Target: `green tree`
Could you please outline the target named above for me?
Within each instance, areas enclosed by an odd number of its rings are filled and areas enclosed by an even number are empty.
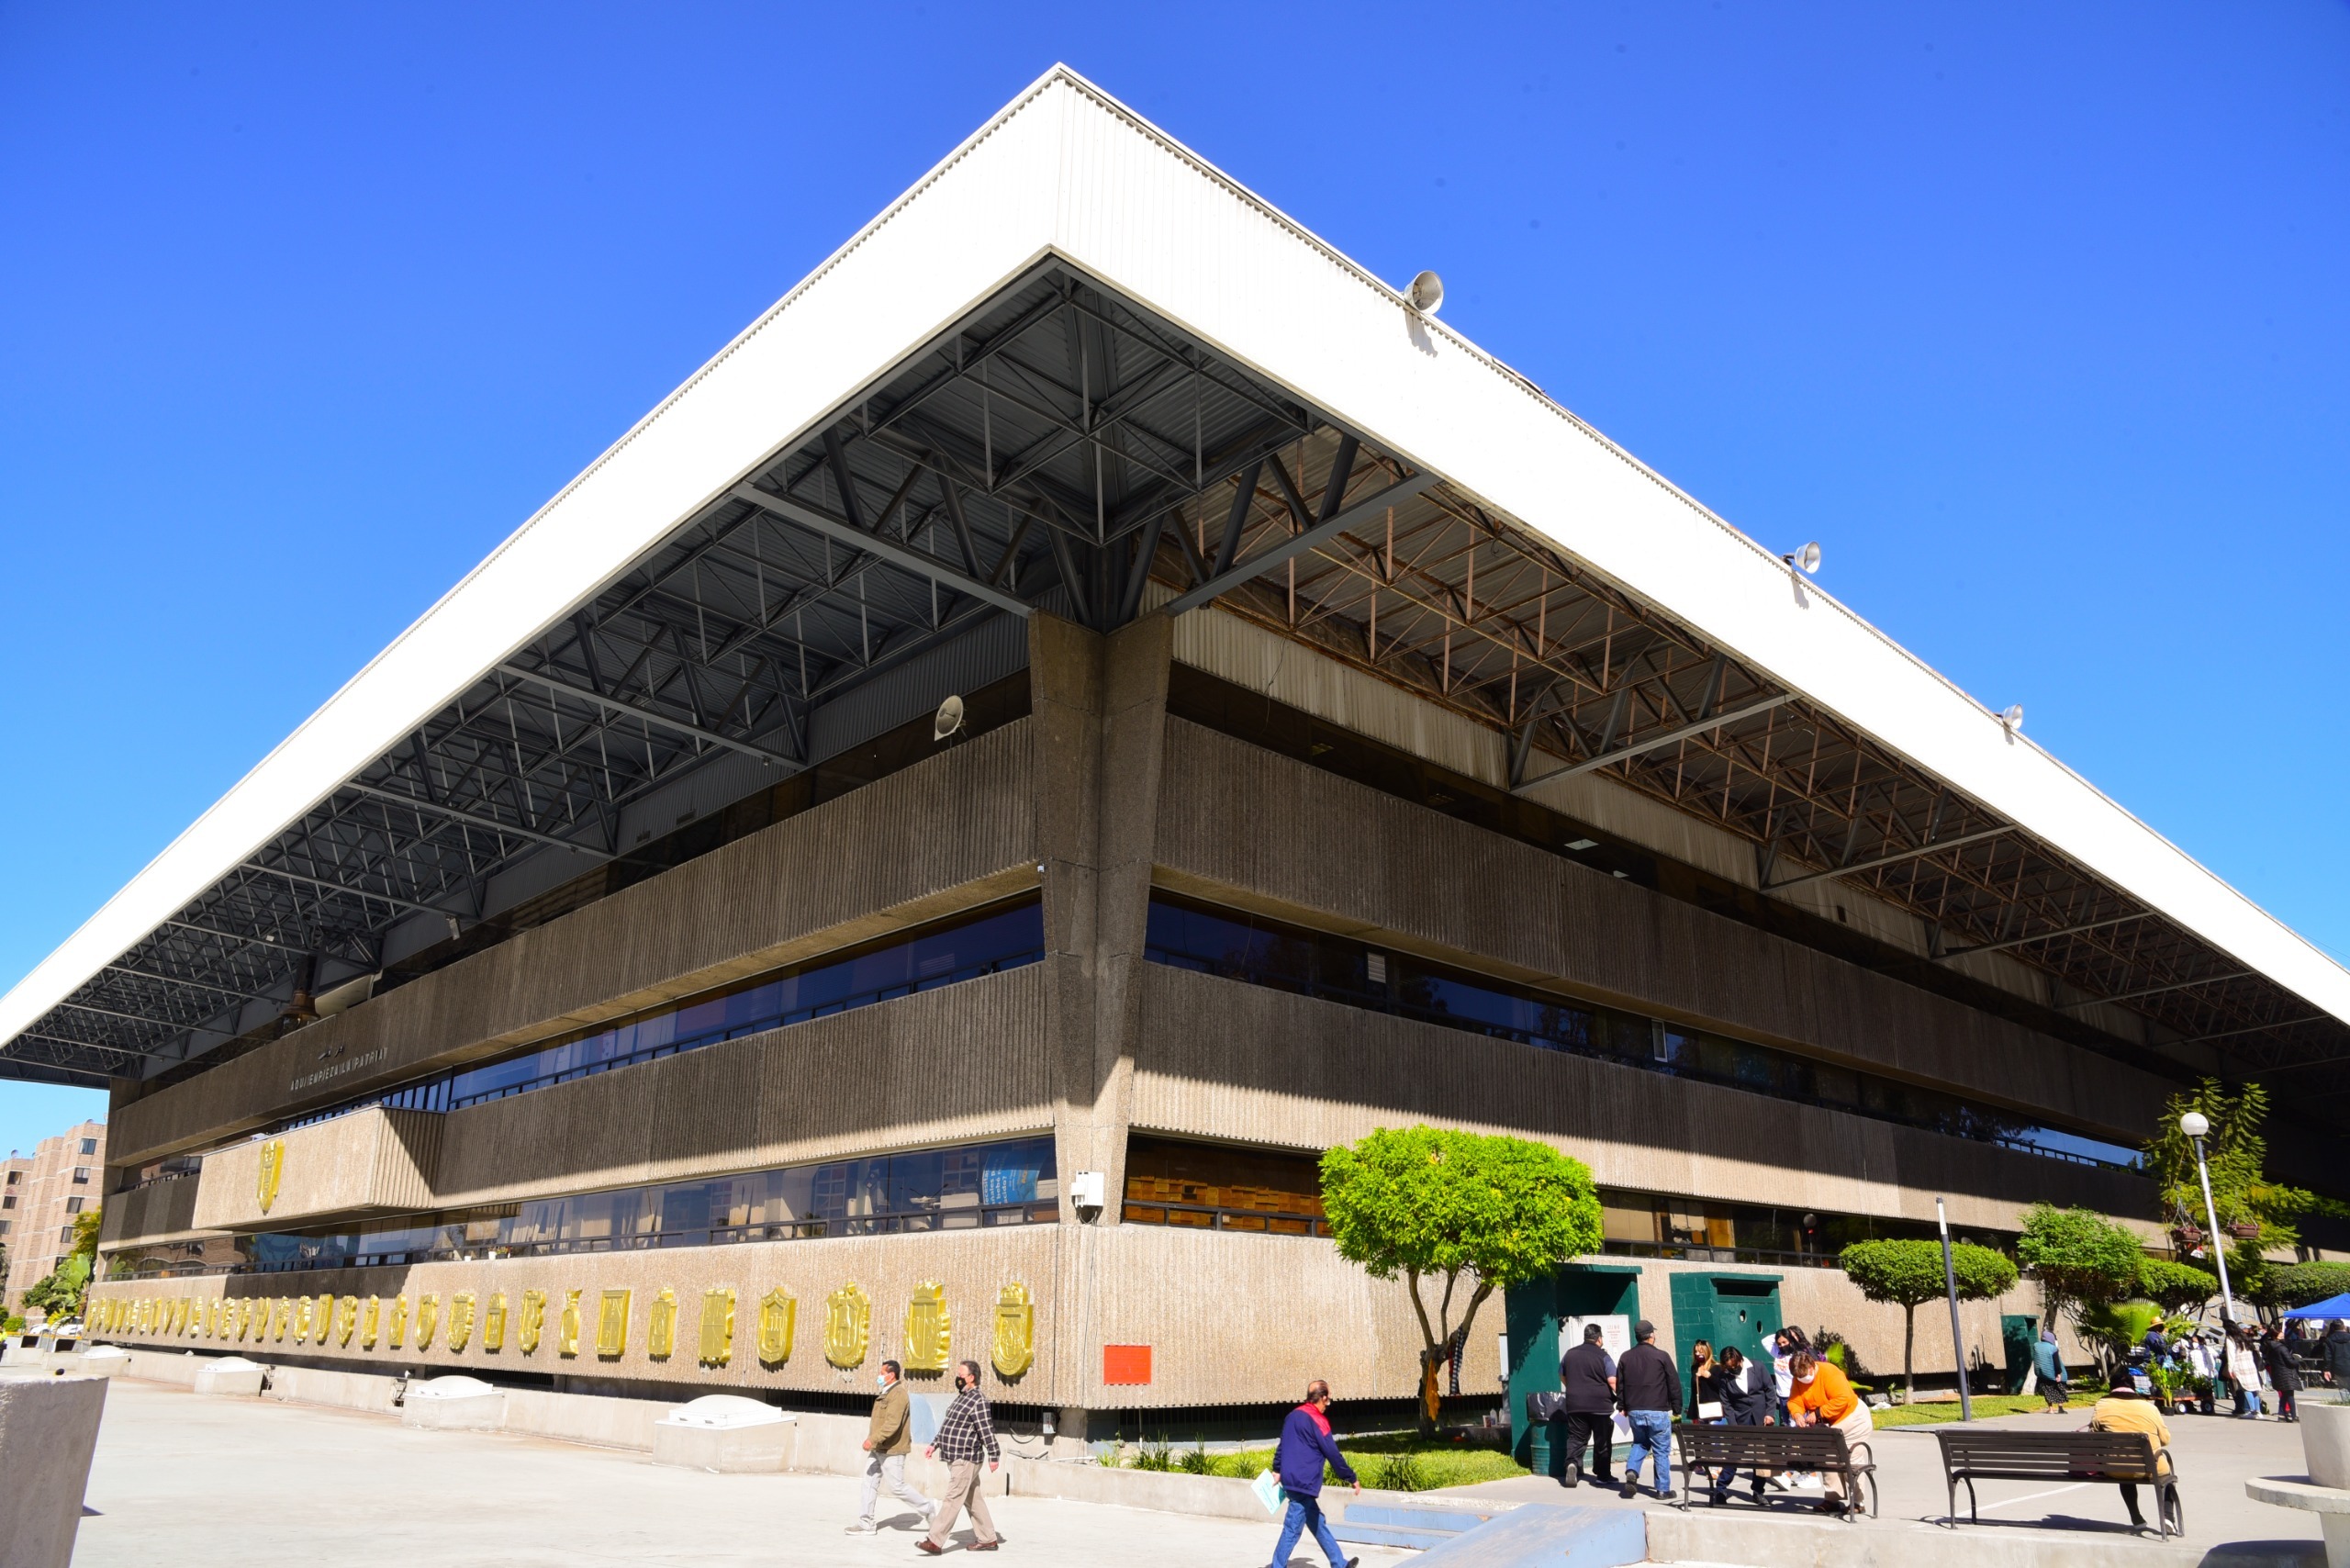
[[[2109,1384],[2118,1376],[2130,1353],[2164,1317],[2162,1307],[2148,1300],[2121,1300],[2085,1305],[2076,1315],[2076,1328],[2081,1338],[2098,1352]]]
[[[2276,1306],[2288,1308],[2306,1306],[2350,1292],[2350,1263],[2335,1261],[2306,1261],[2284,1266],[2274,1271],[2267,1290]]]
[[[1858,1241],[1844,1248],[1839,1257],[1840,1267],[1868,1300],[1899,1305],[1905,1313],[1903,1376],[1906,1396],[1914,1396],[1914,1316],[1917,1305],[1944,1297],[1946,1285],[1940,1241],[1920,1239]],[[2016,1282],[2017,1271],[2009,1259],[1991,1249],[1962,1242],[1952,1249],[1952,1273],[1961,1300],[1990,1299],[2006,1294]]]
[[[2137,1294],[2172,1313],[2195,1314],[2218,1293],[2217,1278],[2208,1270],[2147,1255],[2141,1260]]]
[[[76,1218],[70,1249],[52,1272],[25,1289],[20,1305],[43,1310],[50,1322],[61,1322],[81,1314],[89,1282],[94,1272],[102,1211],[94,1207]]]
[[[2042,1202],[2026,1210],[2017,1249],[2017,1262],[2042,1285],[2047,1320],[2053,1326],[2061,1313],[2076,1320],[2083,1308],[2119,1300],[2136,1288],[2144,1252],[2134,1234],[2106,1216],[2083,1208],[2060,1209]]]
[[[1569,1258],[1597,1250],[1602,1238],[1601,1208],[1588,1166],[1542,1143],[1422,1126],[1377,1130],[1355,1145],[1329,1149],[1320,1164],[1324,1204],[1339,1254],[1378,1280],[1404,1279],[1422,1333],[1420,1427],[1433,1431],[1438,1411],[1438,1372],[1456,1334],[1464,1341],[1479,1308],[1495,1291],[1549,1277]],[[1431,1310],[1422,1284],[1439,1292]]]
[[[2269,1179],[2265,1171],[2266,1142],[2260,1129],[2269,1108],[2266,1088],[2252,1082],[2232,1092],[2217,1079],[2205,1079],[2191,1092],[2170,1096],[2154,1138],[2143,1146],[2147,1171],[2157,1183],[2158,1217],[2175,1227],[2190,1257],[2209,1247],[2226,1247],[2232,1284],[2242,1295],[2256,1300],[2267,1298],[2268,1252],[2295,1249],[2300,1239],[2293,1220],[2307,1212],[2350,1216],[2350,1206]],[[2224,1236],[2198,1242],[2208,1221],[2192,1140],[2178,1127],[2180,1117],[2189,1110],[2202,1113],[2211,1126],[2204,1141],[2212,1207]]]

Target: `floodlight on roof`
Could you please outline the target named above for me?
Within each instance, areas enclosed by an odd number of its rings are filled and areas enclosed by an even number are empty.
[[[1424,315],[1435,316],[1439,308],[1444,296],[1443,281],[1433,270],[1423,270],[1415,276],[1405,293],[1406,300],[1413,309]]]
[[[2012,704],[1998,715],[1999,722],[2010,736],[2020,734],[2023,727],[2025,710],[2021,704]]]
[[[965,723],[965,704],[959,696],[950,695],[941,703],[934,716],[934,743],[943,743],[960,731]]]
[[[1822,558],[1821,546],[1815,541],[1807,543],[1796,551],[1782,556],[1783,561],[1807,576],[1816,576]]]

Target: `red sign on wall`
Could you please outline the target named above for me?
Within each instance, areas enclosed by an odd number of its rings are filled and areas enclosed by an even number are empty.
[[[1103,1349],[1103,1381],[1109,1385],[1149,1385],[1152,1382],[1152,1347],[1148,1345],[1105,1345]]]

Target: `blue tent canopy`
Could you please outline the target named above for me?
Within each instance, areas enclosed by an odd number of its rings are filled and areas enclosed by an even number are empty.
[[[2282,1316],[2287,1318],[2350,1319],[2350,1292],[2303,1307],[2285,1312]]]

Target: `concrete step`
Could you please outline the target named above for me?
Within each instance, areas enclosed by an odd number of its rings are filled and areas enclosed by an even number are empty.
[[[1458,1532],[1442,1532],[1337,1522],[1332,1526],[1332,1536],[1340,1542],[1425,1551],[1456,1539]]]
[[[1427,1568],[1553,1568],[1564,1561],[1578,1568],[1624,1568],[1648,1560],[1648,1544],[1644,1515],[1638,1509],[1527,1504],[1499,1515],[1427,1551],[1418,1562]]]

